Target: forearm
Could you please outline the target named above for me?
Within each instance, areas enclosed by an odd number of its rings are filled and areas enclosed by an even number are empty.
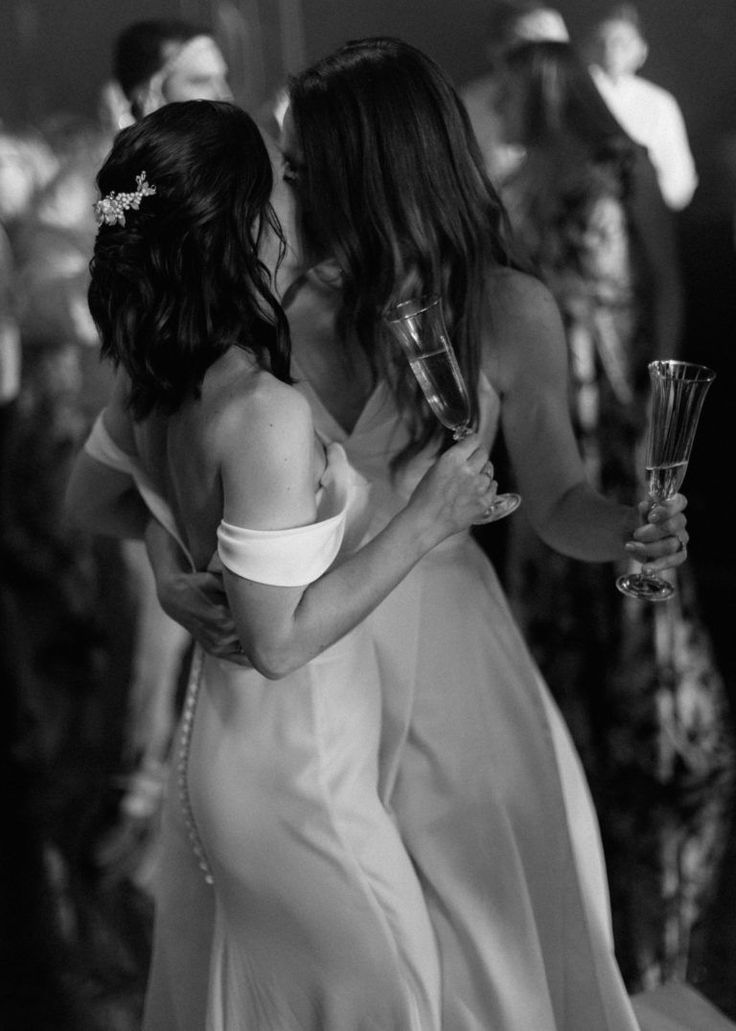
[[[483,519],[495,497],[497,486],[488,467],[488,454],[473,433],[442,453],[417,484],[405,508],[373,539],[353,554],[326,567],[334,553],[312,552],[317,565],[301,564],[302,573],[295,573],[293,562],[276,580],[269,575],[259,582],[259,563],[240,562],[238,546],[224,529],[220,529],[218,550],[226,572],[225,583],[244,655],[266,676],[277,679],[305,664],[360,623],[435,544]],[[297,451],[290,447],[276,469],[281,472]],[[263,470],[264,485],[275,478],[272,466]],[[249,525],[223,520],[232,531]],[[278,501],[282,508],[291,502],[287,490]],[[247,515],[248,496],[242,500],[243,515]],[[303,575],[302,585],[282,586],[294,582]],[[306,485],[313,505],[313,484]],[[301,527],[308,531],[313,522],[303,521]],[[339,464],[342,451],[336,451],[333,459]],[[232,493],[237,495],[237,483],[232,484]]]
[[[582,561],[595,562],[617,561],[627,557],[625,545],[641,522],[637,509],[632,506],[624,506],[610,500],[597,493],[586,483],[581,482],[571,488],[559,498],[537,529],[544,542],[559,552]]]
[[[242,646],[253,663],[264,675],[277,679],[304,665],[353,629],[371,613],[440,539],[434,527],[425,521],[420,524],[409,509],[405,509],[382,531],[358,551],[334,564],[325,574],[304,589],[295,589],[295,604],[286,614],[276,620],[265,618],[259,627],[243,613],[239,595],[239,579],[227,572],[225,582]]]

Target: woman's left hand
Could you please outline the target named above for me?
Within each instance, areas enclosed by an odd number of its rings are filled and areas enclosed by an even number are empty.
[[[645,500],[637,506],[643,522],[633,533],[633,539],[626,544],[626,550],[643,565],[642,573],[654,572],[676,567],[686,561],[689,536],[687,529],[687,519],[684,511],[687,505],[687,498],[682,494],[676,494],[672,498],[652,505],[650,500]]]
[[[212,571],[192,571],[175,541],[161,525],[151,518],[145,532],[146,548],[155,578],[159,603],[167,615],[186,629],[202,648],[210,654],[243,666],[251,666],[250,662],[243,653],[224,587],[222,574]]]

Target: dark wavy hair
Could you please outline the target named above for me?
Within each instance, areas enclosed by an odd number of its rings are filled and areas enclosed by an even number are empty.
[[[144,171],[156,195],[143,197],[138,210],[125,211],[125,223],[100,226],[90,266],[89,307],[102,339],[102,356],[125,368],[132,383],[130,403],[134,417],[141,418],[155,410],[171,414],[189,396],[197,396],[206,370],[232,345],[243,347],[283,382],[289,382],[290,342],[285,316],[271,289],[269,273],[257,254],[264,233],[274,232],[284,248],[282,231],[270,203],[273,170],[263,138],[250,116],[231,103],[196,100],[167,105],[119,133],[96,179],[101,196],[135,191],[137,176]]]
[[[337,327],[343,336],[355,332],[376,373],[390,371],[402,407],[415,435],[411,453],[437,435],[437,424],[422,401],[405,361],[387,370],[391,360],[379,318],[389,306],[405,298],[398,293],[411,277],[413,293],[442,295],[450,334],[469,385],[478,383],[483,310],[487,302],[486,279],[490,266],[509,263],[506,220],[501,202],[487,175],[462,102],[444,72],[424,53],[396,38],[370,38],[349,42],[290,80],[291,111],[303,162],[299,171],[298,190],[303,237],[316,258],[333,257],[341,269],[344,284]]]

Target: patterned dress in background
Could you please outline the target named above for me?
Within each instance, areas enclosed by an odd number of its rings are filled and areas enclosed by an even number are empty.
[[[584,762],[601,820],[611,887],[617,953],[631,991],[687,975],[691,932],[711,895],[724,848],[733,763],[733,748],[725,690],[708,634],[699,616],[691,565],[676,572],[678,592],[671,602],[657,605],[622,597],[613,584],[622,567],[577,562],[548,549],[525,522],[522,508],[509,526],[508,590],[514,609],[543,673],[565,715]],[[562,150],[530,155],[503,190],[524,253],[556,296],[568,335],[571,414],[590,481],[604,493],[629,504],[645,495],[642,447],[646,424],[647,362],[653,358],[649,277],[630,219],[626,196],[637,176],[631,155],[612,151],[595,162],[575,151]]]

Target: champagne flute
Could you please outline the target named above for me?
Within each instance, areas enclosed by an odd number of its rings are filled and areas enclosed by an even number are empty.
[[[674,360],[658,360],[650,363],[648,367],[651,385],[651,404],[645,460],[648,484],[647,495],[652,506],[673,496],[680,488],[685,476],[702,407],[708,388],[715,378],[715,372],[706,366]],[[675,593],[674,586],[659,576],[631,573],[619,577],[616,582],[618,589],[628,596],[653,601],[664,601]]]
[[[405,301],[386,311],[384,321],[392,337],[401,347],[430,407],[441,424],[451,431],[456,441],[470,434],[471,407],[467,388],[449,339],[439,295]],[[508,493],[497,496],[490,508],[489,521],[502,518],[515,510],[521,501],[519,494]]]

